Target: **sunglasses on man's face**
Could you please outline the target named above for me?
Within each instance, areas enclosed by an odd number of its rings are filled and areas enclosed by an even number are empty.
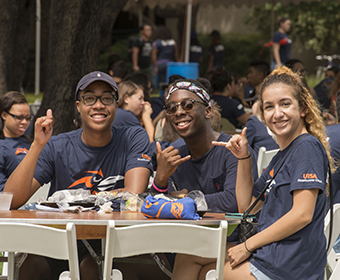
[[[179,106],[180,105],[182,109],[186,112],[188,112],[192,110],[195,102],[202,104],[206,106],[207,106],[207,104],[201,101],[197,100],[185,100],[177,103],[173,102],[169,102],[164,108],[166,111],[168,115],[172,115],[176,113]]]

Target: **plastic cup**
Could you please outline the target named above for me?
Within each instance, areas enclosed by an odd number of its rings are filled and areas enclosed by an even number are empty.
[[[13,193],[5,192],[0,192],[0,210],[10,210],[11,203],[12,201]]]

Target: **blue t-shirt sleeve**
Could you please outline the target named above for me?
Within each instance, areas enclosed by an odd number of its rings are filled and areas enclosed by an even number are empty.
[[[284,38],[282,35],[283,35],[283,34],[277,31],[277,32],[274,33],[273,40],[274,43],[280,43],[280,40]]]
[[[1,155],[0,164],[0,192],[2,192],[6,183],[12,172],[13,172],[20,162],[17,158],[13,150],[4,147],[0,148]]]
[[[234,118],[237,118],[243,115],[244,114],[245,114],[244,108],[243,104],[238,101],[237,100],[232,98],[231,100],[230,98],[232,105],[231,107],[230,105],[230,107],[232,111],[232,115],[233,113]]]
[[[292,154],[291,164],[289,166],[289,170],[291,177],[290,179],[291,183],[290,189],[291,193],[295,190],[302,189],[310,189],[317,188],[324,192],[326,184],[325,179],[327,176],[328,169],[327,164],[327,159],[325,151],[322,145],[319,141],[302,141],[297,145]]]
[[[114,125],[112,126],[138,126],[140,127],[141,125],[138,120],[136,116],[130,111],[119,108],[118,107],[115,118],[112,124]]]
[[[129,146],[128,155],[125,167],[125,172],[133,168],[140,167],[145,167],[153,171],[153,168],[150,156],[149,144],[149,138],[145,130],[141,127],[135,127],[129,130],[129,135],[128,140],[129,138]]]

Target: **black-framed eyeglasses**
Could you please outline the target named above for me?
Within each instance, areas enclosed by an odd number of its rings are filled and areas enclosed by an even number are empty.
[[[107,94],[99,96],[93,95],[85,95],[81,96],[85,105],[88,106],[94,105],[97,101],[99,99],[103,105],[109,105],[113,104],[116,99],[116,96],[112,94]]]
[[[195,102],[202,104],[206,106],[208,105],[205,102],[197,100],[184,100],[182,101],[177,103],[173,102],[170,102],[164,106],[164,108],[169,116],[176,113],[179,105],[181,106],[184,111],[188,112],[192,110]]]
[[[20,122],[24,120],[24,119],[29,122],[33,119],[33,116],[32,115],[26,116],[15,115],[10,113],[7,111],[6,112],[6,113],[13,117],[15,119],[20,121]]]

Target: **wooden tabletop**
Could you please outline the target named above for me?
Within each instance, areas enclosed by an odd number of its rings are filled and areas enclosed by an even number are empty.
[[[116,226],[125,226],[149,223],[157,223],[161,222],[180,223],[211,226],[218,226],[221,220],[227,220],[229,225],[237,225],[240,221],[239,219],[229,218],[225,218],[224,213],[217,213],[207,212],[201,220],[190,220],[168,219],[152,219],[146,218],[141,212],[116,212],[101,214],[95,211],[88,211],[79,213],[57,212],[53,212],[37,210],[11,210],[7,211],[0,211],[0,223],[7,222],[32,223],[36,224],[49,225],[58,228],[64,228],[68,221],[76,224],[77,238],[80,239],[98,239],[105,238],[106,234],[106,226],[108,220],[115,220]]]

